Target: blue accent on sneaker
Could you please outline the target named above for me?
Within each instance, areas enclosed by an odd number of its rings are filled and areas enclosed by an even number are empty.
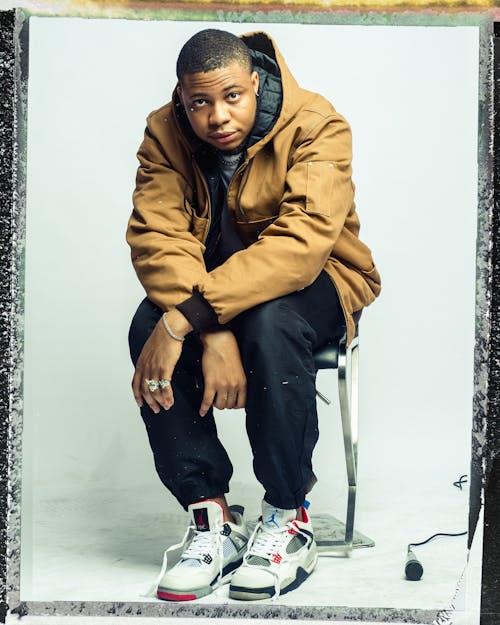
[[[272,516],[264,522],[267,523],[276,525],[275,526],[279,528],[281,526],[276,522],[275,517],[276,512],[273,512]]]

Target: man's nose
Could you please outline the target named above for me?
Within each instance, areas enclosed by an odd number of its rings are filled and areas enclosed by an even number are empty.
[[[225,102],[215,102],[211,108],[210,115],[210,124],[216,126],[221,126],[226,123],[230,121],[230,115],[229,110]]]

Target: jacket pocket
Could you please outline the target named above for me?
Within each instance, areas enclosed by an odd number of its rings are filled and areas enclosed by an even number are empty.
[[[327,216],[331,216],[331,207],[334,177],[334,163],[325,161],[311,161],[306,164],[306,212],[312,213],[316,213]]]
[[[236,230],[240,238],[245,246],[249,246],[256,241],[264,230],[276,220],[276,216],[272,216],[274,217],[250,221],[236,221],[235,224]]]

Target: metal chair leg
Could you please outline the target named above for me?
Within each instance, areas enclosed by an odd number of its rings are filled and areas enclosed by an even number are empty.
[[[358,420],[358,389],[359,341],[356,335],[347,349],[345,335],[339,344],[338,365],[338,381],[339,399],[343,433],[348,486],[348,494],[344,540],[318,540],[317,544],[321,551],[338,550],[350,553],[353,547],[353,541],[357,477]]]
[[[340,407],[343,431],[345,455],[348,484],[348,498],[346,520],[345,542],[348,549],[352,549],[355,509],[357,478],[358,417],[358,388],[359,342],[356,336],[347,350],[344,337],[339,346],[339,362],[338,371]],[[348,381],[348,369],[350,365],[350,385]]]

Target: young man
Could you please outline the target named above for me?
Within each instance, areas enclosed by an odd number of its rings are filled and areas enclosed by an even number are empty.
[[[351,136],[348,124],[323,97],[299,88],[270,36],[260,32],[239,37],[211,28],[195,35],[182,48],[177,63],[178,83],[171,102],[150,115],[138,156],[140,164],[127,236],[135,269],[147,293],[131,324],[130,343],[135,370],[132,387],[144,420],[160,478],[192,517],[192,534],[178,563],[164,574],[158,586],[158,597],[167,600],[190,600],[206,595],[221,583],[231,580],[229,596],[240,600],[268,598],[295,588],[313,571],[317,558],[312,525],[303,503],[315,480],[310,457],[318,437],[313,350],[347,332],[349,342],[356,331],[352,315],[373,301],[380,291],[380,279],[369,250],[358,238],[359,222],[354,206],[351,173]],[[233,467],[217,435],[212,408],[245,408],[247,431],[252,448],[255,474],[265,490],[261,520],[250,538],[241,510],[225,502]]]

